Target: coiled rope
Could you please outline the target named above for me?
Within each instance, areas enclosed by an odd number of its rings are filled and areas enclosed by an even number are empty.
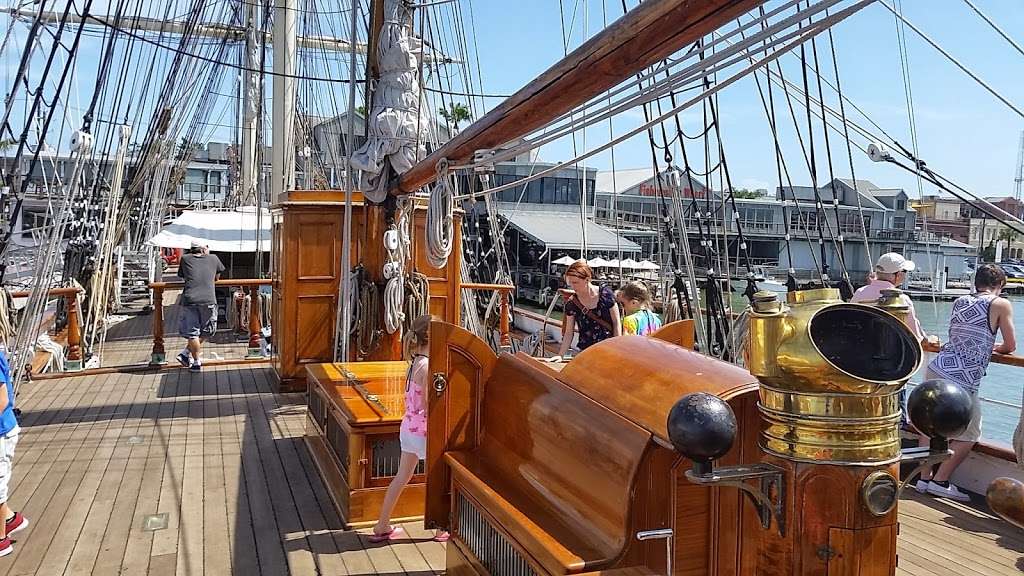
[[[396,211],[395,222],[390,229],[396,234],[398,241],[395,249],[387,248],[389,264],[391,264],[392,274],[385,287],[384,298],[384,312],[385,328],[389,334],[398,333],[401,338],[403,324],[406,318],[404,310],[404,295],[406,278],[405,267],[411,255],[411,238],[409,230],[414,206],[414,200],[410,198],[404,198],[399,201]]]
[[[447,159],[441,159],[437,165],[437,178],[436,183],[431,192],[427,212],[426,239],[428,249],[427,254],[428,262],[435,268],[445,268],[452,250],[454,233],[453,229],[454,213],[455,181],[449,173]]]

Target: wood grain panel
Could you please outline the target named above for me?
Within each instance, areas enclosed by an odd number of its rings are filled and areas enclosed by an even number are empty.
[[[426,466],[427,470],[427,499],[425,517],[426,525],[448,528],[451,502],[450,485],[450,472],[443,459],[444,452],[455,450],[467,450],[476,446],[479,433],[478,416],[485,384],[497,358],[487,344],[471,333],[457,326],[435,321],[431,324],[429,382],[432,387],[436,375],[442,376],[448,385],[442,393],[428,391],[428,434]]]
[[[890,576],[895,573],[896,537],[894,526],[881,526],[862,530],[831,528],[828,535],[830,559],[827,564],[827,576]]]
[[[342,234],[342,225],[336,214],[328,213],[319,214],[302,214],[297,220],[294,231],[300,246],[296,255],[297,261],[296,272],[299,281],[318,280],[333,280],[339,276],[338,266],[340,262],[338,247]]]
[[[334,308],[334,295],[328,296],[299,296],[297,300],[295,329],[293,333],[296,345],[295,354],[296,360],[299,364],[315,362],[321,362],[333,356]]]

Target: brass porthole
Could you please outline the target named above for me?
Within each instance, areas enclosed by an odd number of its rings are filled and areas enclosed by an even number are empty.
[[[883,516],[889,513],[894,507],[898,499],[899,488],[898,481],[889,473],[885,471],[876,471],[867,476],[863,482],[861,492],[864,504],[871,513],[876,516]]]

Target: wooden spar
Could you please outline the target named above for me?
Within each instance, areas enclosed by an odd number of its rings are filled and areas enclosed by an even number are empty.
[[[443,157],[456,164],[467,162],[477,150],[491,149],[531,133],[555,119],[722,26],[761,4],[765,0],[647,0],[589,40],[406,172],[391,190],[394,195],[408,194],[432,182],[436,176],[436,165]]]

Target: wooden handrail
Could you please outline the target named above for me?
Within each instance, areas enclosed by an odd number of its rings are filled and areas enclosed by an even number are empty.
[[[460,283],[460,288],[465,289],[501,291],[511,291],[515,289],[514,285],[498,284],[474,283],[464,283]]]
[[[248,346],[249,350],[247,356],[251,358],[260,354],[260,342],[262,326],[259,302],[259,287],[273,285],[273,279],[223,279],[215,281],[215,286],[243,287],[249,292],[251,300],[248,328],[249,336]],[[181,289],[185,286],[183,282],[161,282],[150,282],[148,286],[153,292],[153,342],[150,365],[160,365],[166,363],[166,354],[164,342],[163,294],[165,290]]]
[[[273,279],[221,279],[215,281],[215,286],[233,286],[244,287],[268,285],[273,285]],[[160,289],[162,290],[184,288],[184,282],[161,282],[149,282],[148,287],[152,289]]]
[[[85,290],[76,286],[68,287],[52,288],[47,291],[47,297],[60,297],[64,299],[67,313],[67,326],[66,330],[67,342],[67,354],[65,360],[65,369],[69,372],[82,370],[81,329],[79,323],[78,294]],[[26,298],[32,295],[30,291],[18,291],[10,293],[13,298]]]
[[[471,283],[461,283],[459,288],[466,289],[496,291],[502,293],[500,300],[500,307],[499,330],[500,333],[499,346],[505,348],[510,348],[512,343],[511,338],[511,328],[509,320],[510,314],[510,305],[509,301],[512,293],[515,289],[515,285],[499,284]]]
[[[47,295],[50,296],[63,296],[65,297],[73,294],[77,294],[83,291],[80,287],[62,287],[60,288],[52,288],[48,290]],[[31,295],[31,291],[17,291],[11,293],[12,298],[26,298]]]
[[[993,363],[1019,367],[1024,367],[1024,357],[1011,354],[992,353],[990,360]],[[941,347],[941,343],[935,343],[926,341],[922,343],[922,349],[927,352],[938,353]]]

